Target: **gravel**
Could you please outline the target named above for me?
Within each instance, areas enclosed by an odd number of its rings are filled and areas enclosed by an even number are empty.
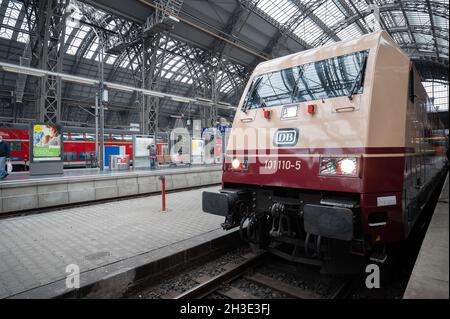
[[[171,292],[178,293],[178,294],[186,291],[194,287],[199,284],[195,280],[195,278],[206,276],[213,277],[218,275],[226,270],[224,266],[231,263],[237,264],[245,260],[244,256],[250,252],[250,247],[241,247],[198,267],[187,269],[178,275],[164,279],[164,282],[156,285],[139,289],[139,291],[130,294],[125,298],[152,299],[156,299],[163,298]]]

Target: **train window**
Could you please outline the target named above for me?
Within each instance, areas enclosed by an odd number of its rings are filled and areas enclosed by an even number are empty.
[[[9,141],[10,151],[21,151],[22,149],[22,143],[19,141],[11,141],[10,143]]]
[[[324,99],[363,93],[364,73],[369,51],[366,50],[319,61],[310,63],[261,75],[254,80],[245,99],[244,110],[248,109],[281,105],[290,103]]]
[[[63,139],[64,141],[68,141],[69,140],[69,136],[68,133],[63,133]]]
[[[89,160],[94,157],[94,153],[92,152],[80,152],[78,153],[79,159],[80,161]]]
[[[86,133],[85,135],[85,139],[88,141],[94,141],[95,139],[95,134],[90,134]]]
[[[71,140],[76,141],[80,141],[84,140],[84,137],[82,133],[72,133],[71,136]]]
[[[408,87],[409,94],[409,98],[412,103],[414,103],[415,97],[414,79],[414,71],[412,66],[410,67],[409,76],[409,89]]]
[[[65,152],[64,155],[64,160],[67,161],[76,161],[77,157],[77,153],[75,152]]]
[[[121,135],[113,134],[112,135],[112,140],[115,141],[122,141],[122,137]]]
[[[132,141],[132,136],[130,135],[124,135],[123,138],[124,141]]]
[[[111,139],[110,135],[108,134],[104,134],[104,141],[110,141]]]

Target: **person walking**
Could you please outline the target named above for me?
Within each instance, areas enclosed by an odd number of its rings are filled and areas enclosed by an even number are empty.
[[[2,136],[0,134],[0,179],[2,180],[8,176],[9,175],[6,169],[5,170],[6,164],[6,162],[9,161],[10,153],[10,149],[9,144],[5,141],[4,141]]]
[[[156,148],[154,144],[152,144],[149,149],[150,163],[150,167],[151,169],[155,169],[156,167],[157,156],[157,152]]]

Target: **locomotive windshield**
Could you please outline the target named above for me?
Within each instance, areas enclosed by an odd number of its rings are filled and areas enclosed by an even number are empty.
[[[359,94],[363,93],[364,71],[368,55],[368,50],[366,50],[319,61],[297,66],[261,75],[254,79],[245,99],[243,111],[254,108],[268,107],[292,103],[346,96],[350,97],[354,94]]]

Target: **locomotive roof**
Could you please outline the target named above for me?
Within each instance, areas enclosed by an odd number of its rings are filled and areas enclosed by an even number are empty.
[[[386,31],[378,31],[353,39],[339,42],[325,46],[311,49],[303,51],[260,63],[255,69],[253,76],[270,72],[294,66],[321,60],[358,51],[370,49],[378,49],[381,43],[393,49],[401,51],[406,56],[397,44],[393,40]]]

